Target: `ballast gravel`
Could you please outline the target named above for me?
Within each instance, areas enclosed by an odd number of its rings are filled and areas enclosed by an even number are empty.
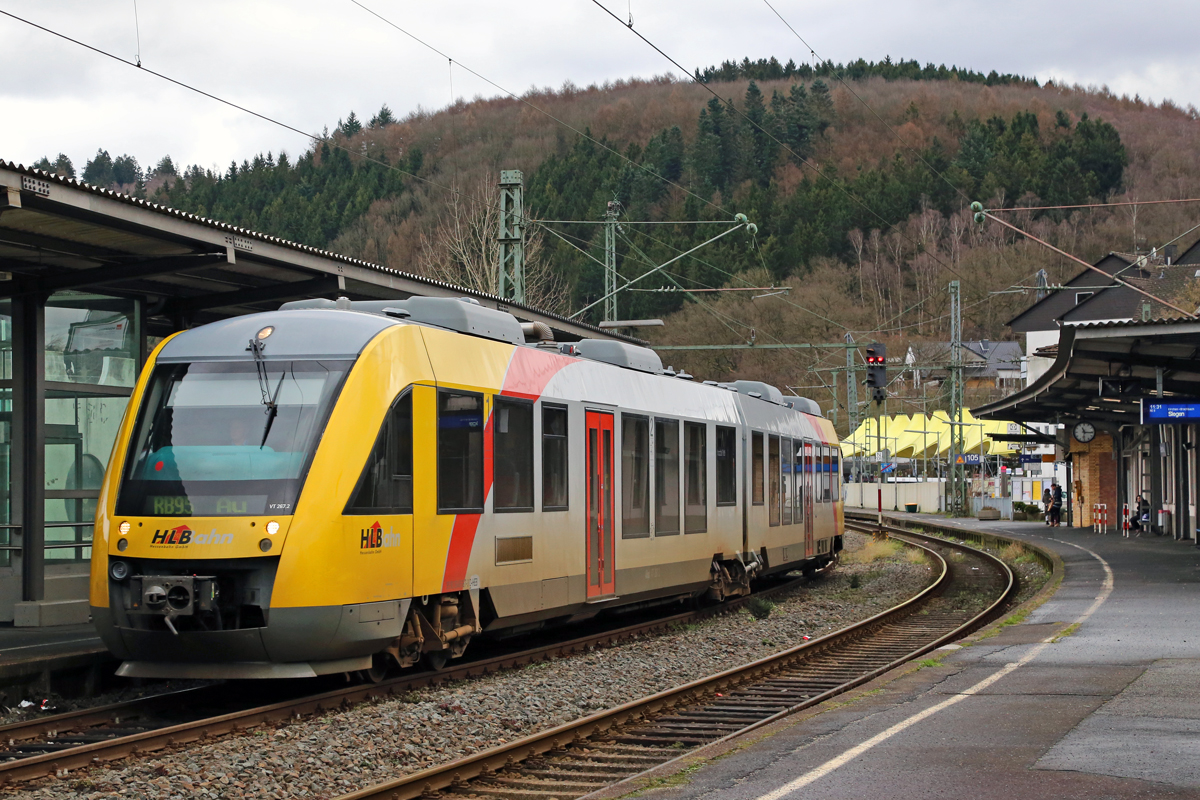
[[[257,727],[247,733],[43,779],[10,790],[5,794],[42,800],[116,798],[178,800],[204,798],[330,798],[466,755],[760,658],[867,618],[915,594],[932,579],[931,570],[924,562],[912,563],[901,554],[860,563],[841,563],[833,573],[773,599],[769,617],[758,619],[745,610],[578,654],[480,678],[456,682],[284,724]],[[845,537],[848,554],[861,550],[870,539],[848,532]]]

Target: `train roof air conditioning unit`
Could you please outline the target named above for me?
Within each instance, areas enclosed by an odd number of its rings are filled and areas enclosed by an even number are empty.
[[[661,375],[665,372],[659,356],[651,349],[613,340],[591,339],[584,339],[574,344],[576,353],[581,357],[647,373]]]

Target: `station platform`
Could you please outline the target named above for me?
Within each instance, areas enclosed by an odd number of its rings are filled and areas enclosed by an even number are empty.
[[[942,650],[938,666],[906,665],[833,702],[729,741],[715,743],[650,775],[642,797],[676,800],[701,797],[740,800],[907,798],[1200,798],[1200,595],[1200,548],[1168,537],[1125,538],[1033,522],[983,522],[927,516],[928,522],[979,529],[1030,541],[1058,553],[1066,566],[1060,588],[1021,622]],[[895,519],[918,520],[925,515],[888,514]],[[614,787],[618,794],[638,788],[627,784]]]
[[[44,628],[29,628],[0,625],[0,705],[12,706],[25,699],[52,691],[69,696],[91,693],[106,681],[117,665],[117,660],[106,649],[92,625],[88,623]]]

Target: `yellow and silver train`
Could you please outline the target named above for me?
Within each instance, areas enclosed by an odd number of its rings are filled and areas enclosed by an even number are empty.
[[[137,383],[104,480],[97,516],[90,597],[94,622],[125,676],[263,678],[362,672],[374,678],[391,665],[440,664],[461,654],[471,640],[584,619],[618,607],[706,595],[717,600],[746,593],[756,575],[825,566],[841,548],[840,460],[834,430],[812,403],[760,383],[700,384],[664,368],[653,351],[608,339],[555,344],[544,328],[468,301],[415,297],[404,301],[304,301],[178,333],[158,346]]]

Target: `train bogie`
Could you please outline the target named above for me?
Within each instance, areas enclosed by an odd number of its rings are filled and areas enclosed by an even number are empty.
[[[512,316],[454,301],[414,298],[406,302],[296,308],[234,319],[177,335],[159,346],[135,390],[100,497],[92,575],[93,617],[109,648],[125,660],[121,673],[138,676],[273,677],[373,669],[383,660],[402,665],[458,657],[473,639],[588,617],[619,607],[703,596],[718,599],[746,593],[755,575],[825,564],[834,557],[840,538],[839,470],[832,428],[825,419],[792,407],[765,387],[700,385],[665,374],[653,353],[616,342],[584,342],[575,350],[528,343]]]

